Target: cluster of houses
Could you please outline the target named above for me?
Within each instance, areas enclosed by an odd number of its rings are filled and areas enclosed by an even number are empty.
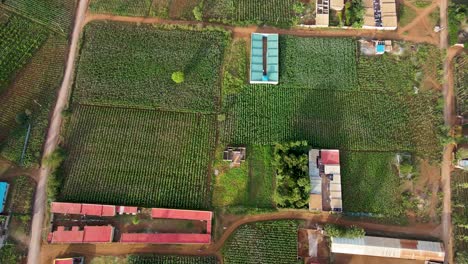
[[[121,233],[119,242],[124,243],[143,243],[166,244],[207,244],[211,243],[211,234],[213,213],[209,211],[181,210],[176,209],[151,208],[151,217],[154,219],[174,219],[206,222],[206,234],[170,233]],[[115,227],[110,225],[100,226],[91,226],[85,225],[82,230],[79,226],[57,226],[56,230],[49,233],[48,238],[48,243],[109,243],[114,241]],[[113,217],[117,214],[126,214],[135,215],[139,213],[139,209],[135,207],[93,204],[68,203],[54,202],[51,205],[51,213],[56,214],[106,217]]]

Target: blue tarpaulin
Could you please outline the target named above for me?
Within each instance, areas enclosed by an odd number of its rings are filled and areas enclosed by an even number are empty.
[[[5,182],[0,182],[0,213],[3,213],[4,208],[6,201],[9,184]]]

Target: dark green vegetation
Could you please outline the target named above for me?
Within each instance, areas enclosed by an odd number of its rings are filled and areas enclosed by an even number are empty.
[[[455,72],[454,76],[455,80],[455,86],[457,113],[463,116],[468,115],[468,54],[464,53],[455,59]]]
[[[55,31],[62,33],[67,33],[71,28],[71,23],[73,18],[77,0],[4,0],[0,5],[5,5],[38,22],[45,25]]]
[[[346,227],[333,224],[326,224],[324,227],[324,232],[325,230],[327,236],[332,237],[354,238],[360,238],[365,236],[365,232],[363,228],[357,227],[356,226]]]
[[[355,90],[357,86],[356,61],[357,56],[356,52],[357,48],[356,41],[352,39],[340,38],[301,38],[282,35],[279,42],[280,50],[280,84],[286,86],[293,88],[330,89],[331,90]]]
[[[398,217],[404,215],[404,208],[401,201],[400,180],[396,173],[392,167],[395,158],[395,154],[390,152],[377,153],[367,152],[342,152],[340,156],[342,184],[343,208],[349,212],[356,212],[377,214],[381,214],[392,217]]]
[[[309,172],[308,161],[308,152],[310,148],[306,141],[298,141],[289,143],[275,144],[274,150],[273,165],[276,171],[276,185],[275,202],[279,207],[294,208],[308,208],[309,198],[311,187],[308,172]]]
[[[47,38],[47,32],[43,27],[30,22],[30,21],[17,15],[10,14],[0,9],[0,90],[1,93],[7,86],[18,69],[22,68],[28,61],[39,47],[44,43]]]
[[[89,6],[89,10],[94,13],[98,13],[113,14],[127,16],[147,16],[149,13],[152,1],[153,0],[91,0]]]
[[[130,255],[127,260],[129,264],[214,264],[218,263],[216,256],[206,256],[202,257],[194,256],[180,256],[158,255]]]
[[[113,204],[137,205],[150,207],[155,206],[174,208],[208,208],[209,198],[207,176],[211,154],[214,150],[216,117],[211,115],[116,108],[80,105],[74,108],[66,147],[69,155],[65,165],[67,175],[61,195],[62,200],[68,201]]]
[[[434,120],[434,111],[431,107],[437,99],[428,95],[400,96],[390,92],[372,91],[361,92],[357,91],[342,91],[292,88],[285,86],[252,85],[245,87],[243,91],[225,103],[228,107],[224,129],[223,141],[238,144],[271,144],[275,142],[281,142],[297,140],[306,140],[314,146],[321,148],[337,148],[347,150],[377,150],[381,151],[404,150],[412,150],[421,151],[422,155],[438,155],[439,148],[435,131],[427,129],[422,131],[421,127],[432,128]]]
[[[37,164],[40,158],[48,120],[48,113],[55,99],[55,92],[61,81],[67,43],[66,39],[48,30],[44,26],[8,11],[0,3],[0,31],[2,36],[0,40],[0,80],[0,103],[2,110],[0,117],[0,154],[9,160],[19,163],[28,127],[31,123],[31,133],[23,162],[23,166],[31,166]]]
[[[129,24],[100,23],[89,24],[86,28],[84,35],[84,43],[79,62],[74,94],[74,101],[81,103],[120,106],[134,106],[151,108],[180,109],[208,112],[217,110],[216,102],[220,99],[220,69],[227,40],[226,33],[217,31],[203,31],[171,30],[157,29],[152,26],[146,25],[137,26]],[[172,73],[181,70],[185,75],[185,82],[176,85],[171,79]],[[128,50],[134,51],[129,54]]]
[[[247,63],[248,60],[247,55],[247,49],[245,40],[241,40],[237,39],[232,42],[229,52],[227,52],[224,63],[224,72],[222,90],[223,96],[228,96],[232,94],[239,93],[244,85],[248,74],[247,71],[248,68]]]
[[[459,170],[456,170],[452,175],[452,218],[454,237],[455,247],[455,251],[457,263],[468,263],[468,193],[468,172]]]
[[[20,259],[20,254],[12,244],[7,244],[0,248],[0,263],[11,264],[17,264]]]
[[[259,222],[243,225],[234,232],[225,244],[223,250],[224,263],[237,264],[261,263],[278,264],[286,264],[301,263],[297,258],[297,240],[298,222],[289,220],[279,221]]]
[[[459,42],[459,34],[461,30],[461,26],[466,23],[468,15],[468,6],[465,4],[452,3],[449,5],[448,12],[448,18],[449,26],[448,24],[449,34],[449,44],[451,45],[455,44]]]
[[[272,163],[272,148],[269,146],[259,146],[256,145],[247,147],[247,160],[238,168],[230,168],[228,162],[222,160],[222,151],[218,151],[219,154],[213,168],[219,171],[215,181],[213,196],[213,205],[218,207],[231,206],[239,206],[249,208],[271,208],[273,205],[273,199],[275,179]]]

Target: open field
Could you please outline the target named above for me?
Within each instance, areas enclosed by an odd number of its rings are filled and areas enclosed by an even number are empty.
[[[378,153],[368,152],[341,152],[340,162],[341,166],[343,201],[343,209],[347,212],[353,212],[379,214],[395,217],[401,216],[405,214],[401,201],[400,180],[395,170],[392,166],[395,158],[395,153],[387,152]]]
[[[215,142],[215,116],[198,114],[169,112],[79,105],[74,108],[66,146],[69,156],[65,164],[66,170],[65,183],[61,193],[61,199],[67,201],[112,204],[134,205],[150,207],[191,208],[206,208],[209,202],[208,169]]]
[[[465,254],[465,256],[468,255],[468,209],[465,208],[468,206],[468,172],[464,172],[460,170],[456,170],[452,175],[452,180],[451,184],[453,189],[452,204],[453,211],[452,212],[453,218],[452,218],[454,237],[455,251],[457,255]],[[463,263],[460,258],[458,261],[459,263]],[[466,256],[465,259],[466,262]]]
[[[217,262],[216,257],[212,256],[201,257],[197,256],[178,256],[156,255],[130,255],[128,258],[128,264],[216,264]]]
[[[154,26],[96,22],[88,25],[85,30],[83,47],[79,62],[74,93],[74,101],[90,104],[149,107],[177,110],[181,109],[205,112],[214,112],[217,108],[217,102],[220,97],[220,88],[221,82],[220,73],[222,60],[227,38],[224,32],[212,31],[169,30],[157,29]],[[171,79],[172,72],[181,71],[185,73],[185,82],[178,84],[174,83]]]
[[[225,244],[222,250],[224,262],[232,264],[266,263],[273,264],[286,264],[301,263],[297,258],[297,240],[298,222],[289,220],[277,221],[259,222],[243,225],[234,232]]]
[[[45,24],[51,28],[60,32],[67,33],[71,28],[71,22],[74,15],[74,11],[77,1],[75,0],[5,0],[1,2],[7,6],[13,8],[23,15],[39,21]]]
[[[24,163],[28,166],[38,162],[40,158],[44,139],[47,127],[50,109],[55,100],[55,94],[56,90],[60,84],[64,66],[63,67],[67,46],[67,41],[63,37],[51,35],[31,59],[17,74],[14,81],[0,97],[0,105],[4,106],[0,118],[0,141],[4,141],[8,137],[9,137],[1,149],[1,154],[12,161],[19,162],[27,130],[25,125],[20,126],[15,121],[16,115],[23,113],[27,110],[31,111],[30,120],[32,126],[30,139],[25,157]]]
[[[41,26],[37,25],[26,19],[17,15],[7,12],[0,8],[0,92],[2,92],[13,78],[16,71],[26,64],[40,46],[46,41],[48,34],[46,30]]]

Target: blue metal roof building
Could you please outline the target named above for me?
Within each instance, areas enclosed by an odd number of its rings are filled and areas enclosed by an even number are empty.
[[[251,52],[250,83],[255,84],[278,84],[279,74],[279,59],[278,57],[279,53],[279,47],[278,42],[279,38],[278,34],[269,34],[253,33],[251,37]]]
[[[9,184],[5,182],[0,182],[0,213],[3,213],[7,197],[8,190],[9,188]]]

